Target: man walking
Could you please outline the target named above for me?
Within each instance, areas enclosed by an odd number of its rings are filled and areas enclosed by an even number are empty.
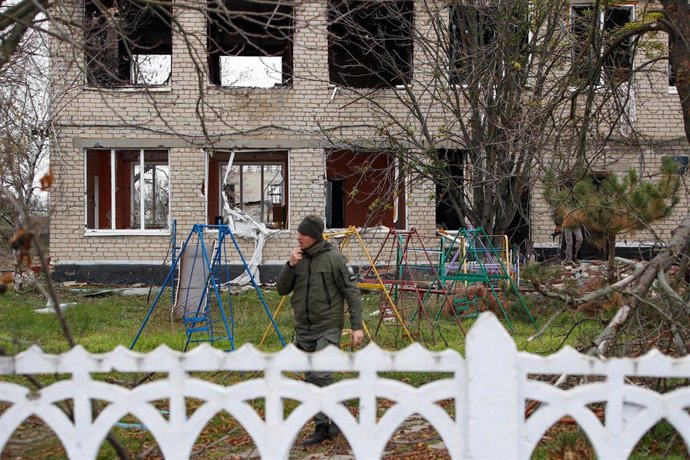
[[[352,331],[352,344],[357,347],[363,340],[362,319],[362,302],[360,293],[347,268],[346,258],[331,245],[323,239],[324,223],[320,217],[311,215],[304,218],[297,228],[297,237],[298,247],[292,250],[288,261],[279,274],[277,282],[277,292],[282,295],[292,293],[291,302],[294,312],[296,346],[303,351],[312,352],[318,351],[329,345],[339,346],[341,336],[344,325],[344,301],[349,305],[349,320]],[[340,430],[322,412],[315,416],[316,427],[313,435],[302,443],[307,446],[318,444],[337,435]],[[305,377],[306,381],[320,387],[333,383],[331,372],[308,372]]]

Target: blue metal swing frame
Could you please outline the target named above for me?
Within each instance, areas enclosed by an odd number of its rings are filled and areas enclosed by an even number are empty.
[[[129,348],[133,350],[153,312],[160,301],[164,291],[169,285],[174,291],[176,282],[175,274],[180,265],[180,260],[191,241],[196,241],[195,253],[190,279],[200,254],[204,264],[203,273],[206,278],[201,297],[196,307],[189,311],[186,301],[183,319],[186,336],[184,351],[188,349],[190,343],[208,342],[213,343],[226,339],[229,345],[226,351],[235,350],[235,331],[234,312],[230,290],[229,264],[227,262],[227,237],[230,237],[236,252],[240,258],[245,272],[249,275],[250,281],[283,347],[286,343],[258,285],[231,229],[228,225],[195,224],[179,250],[173,258],[171,268],[154,300]],[[207,230],[217,231],[215,249],[210,257],[204,236]],[[220,287],[223,283],[227,286],[227,293],[229,316],[226,312]],[[226,336],[217,336],[214,331],[214,323],[222,322]],[[220,315],[220,320],[213,318],[211,296],[214,296]],[[225,283],[220,282],[221,269],[225,270]]]

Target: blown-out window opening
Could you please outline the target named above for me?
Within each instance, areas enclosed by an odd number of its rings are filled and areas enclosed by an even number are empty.
[[[210,84],[224,87],[247,87],[268,88],[292,85],[292,56],[294,25],[292,0],[207,0],[207,46]]]
[[[599,54],[594,47],[601,47],[602,52],[608,41],[615,40],[617,34],[621,29],[634,20],[634,5],[610,5],[599,12],[594,11],[594,4],[571,4],[571,30],[573,38],[571,66],[573,77],[577,80],[586,80],[592,71],[592,65],[597,62]],[[616,84],[628,81],[631,75],[633,66],[633,39],[629,38],[613,49],[603,63],[601,79]],[[600,44],[592,43],[591,36],[593,26],[597,28],[602,37]]]
[[[235,152],[229,174],[226,175],[231,152],[215,151],[208,156],[208,193],[207,200],[208,214],[207,218],[209,225],[223,222],[228,218],[225,207],[226,199],[229,207],[241,209],[258,222],[264,223],[270,228],[288,228],[288,182],[287,167],[288,155],[287,151]]]
[[[387,152],[379,152],[334,150],[327,152],[326,173],[327,178],[326,189],[326,227],[331,228],[345,228],[350,226],[363,227],[374,227],[379,225],[404,229],[406,225],[404,179],[398,170],[399,165],[394,155]]]
[[[338,86],[358,88],[370,88],[393,87],[410,83],[412,75],[414,8],[413,2],[409,0],[391,1],[353,0],[330,0],[328,4],[328,33],[329,75],[330,83]]]
[[[172,6],[170,1],[146,2],[131,0],[85,0],[84,7],[85,61],[87,85],[102,88],[135,87],[151,87],[168,85],[171,81],[172,67]]]

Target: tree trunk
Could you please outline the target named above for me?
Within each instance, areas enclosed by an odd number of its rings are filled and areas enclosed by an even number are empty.
[[[616,282],[616,264],[615,257],[616,233],[609,233],[607,236],[607,245],[608,267],[608,278],[610,283]]]
[[[672,28],[668,30],[669,38],[669,61],[675,75],[675,82],[679,97],[682,109],[682,113],[686,137],[690,142],[690,49],[687,42],[687,37],[690,37],[690,19],[688,16],[688,4],[686,0],[662,0],[661,3],[670,21]]]

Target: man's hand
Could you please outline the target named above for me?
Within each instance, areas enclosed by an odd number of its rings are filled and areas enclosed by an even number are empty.
[[[293,248],[293,249],[290,254],[290,259],[289,257],[288,263],[290,267],[294,267],[300,262],[302,258],[302,254],[301,250],[298,246],[297,248]]]
[[[360,330],[352,330],[351,333],[351,338],[352,346],[357,347],[361,345],[363,341],[364,335],[364,334],[363,330],[359,329]]]

